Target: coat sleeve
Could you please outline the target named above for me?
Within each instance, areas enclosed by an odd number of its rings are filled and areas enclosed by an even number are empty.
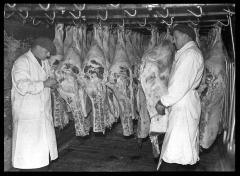
[[[192,88],[196,77],[201,67],[201,63],[199,61],[199,57],[202,57],[195,51],[190,50],[192,51],[187,51],[186,53],[181,56],[176,64],[175,70],[173,70],[173,72],[168,84],[168,92],[167,94],[162,96],[160,100],[161,100],[162,104],[167,107],[173,105],[183,98],[188,91]]]
[[[30,78],[29,71],[28,66],[29,68],[29,64],[26,58],[19,58],[14,64],[12,70],[12,81],[13,85],[16,89],[21,95],[32,94],[37,94],[41,92],[44,88],[43,81],[32,81]]]

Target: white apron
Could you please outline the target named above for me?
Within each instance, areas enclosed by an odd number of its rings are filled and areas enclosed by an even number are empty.
[[[190,41],[177,51],[175,57],[171,71],[168,86],[168,94],[161,96],[161,101],[164,106],[169,107],[169,118],[167,130],[164,139],[161,152],[159,163],[157,169],[159,169],[162,159],[168,163],[175,163],[184,165],[191,164],[195,164],[199,159],[199,129],[198,127],[200,118],[201,108],[200,99],[198,94],[196,90],[201,80],[203,74],[204,64],[203,58],[201,52],[193,41]]]
[[[16,60],[12,69],[12,86],[11,95],[12,105],[13,127],[12,163],[13,167],[23,169],[31,169],[43,167],[49,164],[49,156],[52,161],[58,157],[56,138],[53,124],[50,92],[50,88],[44,88],[43,81],[46,80],[49,75],[50,68],[47,60],[42,61],[42,68],[30,50],[29,51]]]

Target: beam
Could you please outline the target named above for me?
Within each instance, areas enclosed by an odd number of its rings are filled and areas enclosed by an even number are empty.
[[[228,7],[234,7],[235,9],[235,4],[225,3],[222,4],[156,4],[153,6],[150,5],[152,4],[121,4],[116,8],[112,6],[109,4],[85,4],[85,6],[84,11],[91,10],[106,10],[104,9],[111,10],[116,10],[137,9],[135,10],[142,9],[146,9],[149,7],[151,7],[155,9],[160,8],[169,8],[167,9],[176,8],[183,8],[200,6],[205,7],[213,7],[217,6]],[[4,8],[6,10],[8,9],[12,11],[21,10],[26,11],[42,11],[43,9],[37,4],[16,4],[15,8],[11,8],[5,5]],[[75,4],[50,4],[49,11],[65,10],[72,11],[77,10],[77,8],[73,5]],[[79,4],[77,5],[81,6],[84,4]],[[46,5],[47,4],[43,5],[46,6]]]
[[[149,14],[139,14],[133,17],[128,17],[121,15],[111,15],[110,19],[121,19],[125,18],[130,19],[135,19],[154,18]],[[206,16],[223,16],[228,15],[228,13],[223,11],[224,12],[214,12],[204,13],[203,12],[202,17]],[[169,16],[170,17],[164,20],[169,20],[171,16],[172,17],[193,17],[193,15],[189,13],[172,14],[170,12]],[[62,16],[58,15],[57,17],[56,15],[56,19],[67,19],[65,20],[73,19],[73,17],[69,15],[70,16]],[[89,19],[97,19],[97,16],[95,15],[89,15],[87,16],[83,15],[82,18]],[[41,16],[37,15],[33,17],[35,17],[40,19],[42,18],[46,18],[46,16]],[[163,19],[164,18],[156,17],[155,16],[156,20],[161,19]],[[201,18],[200,19],[201,21]]]

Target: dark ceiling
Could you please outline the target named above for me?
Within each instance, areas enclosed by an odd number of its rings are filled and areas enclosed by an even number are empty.
[[[235,4],[5,4],[4,9],[4,16],[6,21],[18,21],[29,24],[36,25],[43,24],[53,25],[60,22],[62,23],[69,24],[86,23],[90,25],[98,22],[116,25],[114,24],[124,25],[133,29],[146,31],[151,25],[157,25],[159,28],[166,29],[167,24],[170,26],[179,23],[189,23],[199,28],[201,33],[207,33],[211,29],[213,24],[215,24],[219,21],[224,24],[228,24],[228,14],[235,23]]]

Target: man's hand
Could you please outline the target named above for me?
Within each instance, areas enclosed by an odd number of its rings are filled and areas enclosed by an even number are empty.
[[[155,107],[157,112],[159,113],[157,114],[164,115],[165,115],[165,108],[162,104],[161,106],[161,103],[158,102]]]
[[[58,83],[56,80],[57,79],[51,78],[49,78],[43,82],[44,86],[45,87],[52,88],[56,88]]]

